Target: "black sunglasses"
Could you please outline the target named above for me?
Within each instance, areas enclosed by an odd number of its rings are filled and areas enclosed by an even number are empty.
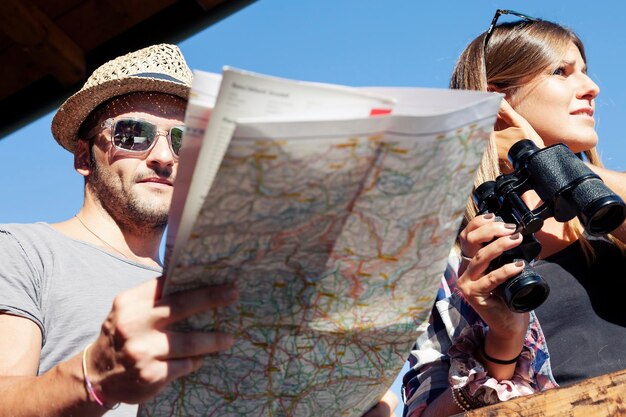
[[[483,47],[485,50],[489,40],[492,35],[497,22],[501,15],[505,15],[506,14],[515,16],[527,21],[539,21],[540,19],[533,17],[523,13],[517,12],[512,10],[502,9],[497,9],[495,14],[487,31],[483,43]]]

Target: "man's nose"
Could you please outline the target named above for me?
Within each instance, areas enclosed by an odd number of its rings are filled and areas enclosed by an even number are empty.
[[[156,141],[153,147],[150,151],[148,155],[147,160],[148,164],[157,164],[163,166],[171,166],[175,163],[176,158],[170,145],[167,135],[159,131],[155,140]]]

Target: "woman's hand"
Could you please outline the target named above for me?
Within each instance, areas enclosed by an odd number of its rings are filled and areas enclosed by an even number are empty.
[[[527,120],[514,110],[508,102],[503,99],[498,113],[494,134],[497,148],[499,161],[505,166],[510,168],[510,163],[508,159],[508,151],[515,143],[523,139],[530,139],[540,148],[546,147],[544,142]]]
[[[507,264],[488,272],[490,263],[504,252],[517,246],[522,242],[523,238],[516,230],[516,226],[496,220],[493,214],[489,213],[473,218],[460,234],[462,252],[465,257],[471,258],[459,278],[457,286],[467,301],[490,328],[485,341],[485,350],[493,357],[504,360],[516,357],[521,351],[529,322],[529,314],[512,312],[500,297],[494,294],[496,287],[523,271],[524,265],[522,261]],[[484,363],[489,373],[496,379],[509,379],[514,371],[515,365],[499,365],[492,363]]]

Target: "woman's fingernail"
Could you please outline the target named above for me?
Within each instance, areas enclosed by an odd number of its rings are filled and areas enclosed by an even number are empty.
[[[524,261],[523,261],[519,260],[521,261],[517,261],[513,264],[517,267],[523,267],[525,265]]]
[[[514,224],[510,223],[504,223],[504,227],[507,229],[514,230],[518,227]]]
[[[509,236],[510,239],[512,240],[516,240],[520,237],[520,233],[518,232],[516,233],[515,233]]]
[[[492,219],[494,216],[494,214],[492,213],[487,213],[483,215],[484,219]]]

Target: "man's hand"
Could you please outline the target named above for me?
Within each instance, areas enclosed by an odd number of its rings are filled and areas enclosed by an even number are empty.
[[[205,355],[228,349],[235,343],[231,335],[215,332],[211,333],[201,332],[179,333],[169,330],[170,325],[191,316],[233,303],[238,297],[237,288],[227,285],[202,288],[170,295],[160,299],[162,277],[121,293],[115,298],[112,309],[102,326],[101,334],[88,352],[88,373],[94,388],[109,405],[120,402],[129,403],[141,403],[156,395],[171,381],[194,371],[200,367]]]
[[[392,391],[388,390],[384,395],[378,404],[376,405],[365,414],[361,417],[396,417],[396,414],[394,412],[399,402],[398,398]]]

